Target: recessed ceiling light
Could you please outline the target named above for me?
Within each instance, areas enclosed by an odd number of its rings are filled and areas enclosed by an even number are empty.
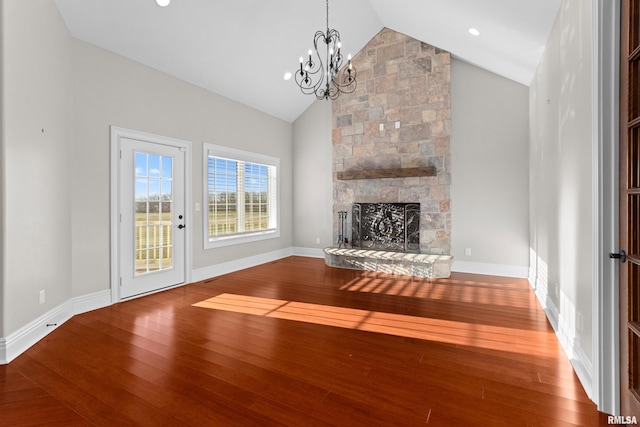
[[[475,36],[479,36],[480,34],[479,30],[475,28],[469,28],[468,31],[471,35]]]
[[[289,80],[292,78],[292,73],[290,72],[286,72],[284,75],[284,80],[288,81]]]
[[[158,6],[165,7],[169,5],[170,1],[171,0],[156,0],[156,2]]]

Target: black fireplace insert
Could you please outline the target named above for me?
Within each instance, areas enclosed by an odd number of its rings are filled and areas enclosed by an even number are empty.
[[[355,203],[352,208],[352,247],[362,249],[382,250],[420,253],[420,203]]]

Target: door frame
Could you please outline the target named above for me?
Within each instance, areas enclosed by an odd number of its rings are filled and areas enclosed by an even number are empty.
[[[620,367],[619,314],[619,263],[608,258],[608,253],[619,252],[619,148],[620,58],[620,1],[606,2],[591,0],[592,22],[592,81],[593,135],[592,156],[593,160],[594,248],[592,305],[593,309],[592,324],[592,351],[593,369],[591,398],[602,412],[619,415],[620,409]]]
[[[185,151],[184,178],[184,185],[185,219],[187,226],[185,232],[185,283],[173,287],[177,287],[191,282],[192,272],[192,245],[193,227],[195,223],[192,213],[192,142],[115,126],[110,126],[110,278],[111,300],[113,305],[121,301],[120,288],[121,267],[120,262],[120,224],[118,220],[120,212],[120,162],[121,138],[135,139],[151,143],[167,145],[179,148]]]

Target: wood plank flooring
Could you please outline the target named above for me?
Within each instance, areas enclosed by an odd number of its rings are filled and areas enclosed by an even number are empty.
[[[282,260],[122,303],[74,317],[9,364],[0,367],[0,424],[4,426],[52,425],[67,426],[424,426],[607,426],[607,417],[588,399],[526,280],[455,273],[449,279],[426,280],[326,267],[322,259],[291,257]]]

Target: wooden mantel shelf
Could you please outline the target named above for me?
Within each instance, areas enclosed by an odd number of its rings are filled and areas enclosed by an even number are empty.
[[[393,178],[413,177],[428,176],[436,176],[436,168],[433,166],[429,166],[425,167],[403,168],[379,169],[362,170],[352,171],[347,171],[337,172],[337,180],[343,180],[368,179]]]

